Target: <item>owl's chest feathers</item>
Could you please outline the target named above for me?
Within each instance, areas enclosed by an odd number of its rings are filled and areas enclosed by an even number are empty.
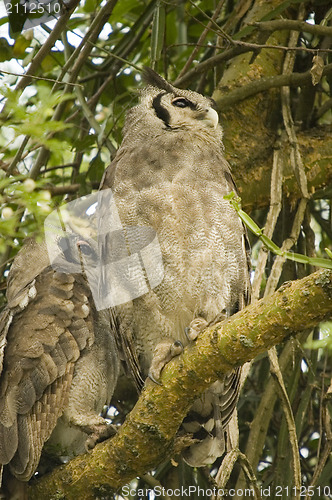
[[[207,149],[200,143],[193,145],[184,144],[180,133],[174,150],[168,146],[174,145],[174,140],[164,139],[159,149],[151,145],[145,148],[135,148],[122,155],[117,165],[117,171],[113,188],[117,207],[123,224],[132,225],[142,224],[152,226],[157,232],[161,243],[173,241],[187,253],[190,248],[194,252],[210,245],[213,239],[221,240],[222,235],[232,231],[232,225],[239,229],[239,221],[234,211],[223,197],[232,190],[225,173],[229,171],[220,146]]]
[[[133,301],[133,326],[138,343],[137,347],[138,353],[149,352],[148,360],[157,340],[164,337],[179,338],[185,343],[184,329],[194,317],[203,311],[206,317],[210,320],[236,300],[234,290],[240,277],[238,267],[245,266],[244,260],[240,263],[238,256],[242,256],[241,242],[242,228],[236,213],[223,197],[230,190],[224,173],[228,168],[221,154],[211,150],[204,152],[199,146],[168,151],[142,151],[136,150],[135,162],[131,161],[132,168],[137,174],[136,178],[128,172],[117,177],[114,188],[116,203],[122,223],[126,225],[143,225],[152,226],[157,233],[163,258],[164,270],[164,278],[161,284],[146,295]],[[128,165],[123,156],[120,167]]]
[[[202,180],[217,180],[221,177],[224,162],[222,144],[212,138],[197,137],[195,133],[189,134],[173,132],[167,133],[163,132],[143,141],[135,141],[131,145],[127,144],[119,152],[119,159],[116,169],[116,184],[131,181],[137,189],[157,184],[161,181],[180,182],[198,182]]]

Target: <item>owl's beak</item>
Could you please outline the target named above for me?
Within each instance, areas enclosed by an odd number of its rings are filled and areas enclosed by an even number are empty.
[[[214,128],[217,128],[219,122],[218,113],[212,108],[208,108],[202,117],[203,122],[204,121],[210,126]]]

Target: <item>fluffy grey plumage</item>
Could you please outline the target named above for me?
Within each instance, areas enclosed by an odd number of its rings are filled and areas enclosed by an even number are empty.
[[[57,272],[49,264],[46,246],[30,239],[16,257],[9,276],[7,292],[8,304],[0,319],[0,367],[2,371],[0,379],[0,464],[7,465],[12,475],[23,481],[28,480],[37,468],[44,444],[50,438],[48,445],[56,455],[73,455],[84,451],[87,440],[89,445],[99,438],[109,435],[111,429],[100,415],[104,404],[110,402],[118,372],[118,358],[114,338],[110,333],[109,311],[96,312],[86,278],[81,274],[68,274]]]
[[[228,165],[223,155],[222,132],[212,100],[192,91],[177,89],[151,70],[145,70],[144,77],[148,87],[142,91],[140,103],[129,111],[124,129],[123,142],[114,160],[105,172],[101,188],[112,188],[122,224],[129,226],[152,226],[157,233],[162,252],[165,275],[163,281],[146,295],[115,308],[116,328],[122,356],[138,387],[148,374],[155,348],[160,342],[180,340],[185,346],[188,342],[184,331],[196,317],[209,322],[222,312],[227,316],[237,312],[249,301],[249,278],[245,231],[236,213],[223,196],[235,189]],[[211,463],[225,451],[224,434],[237,402],[240,372],[236,371],[211,387],[194,406],[184,423],[184,428],[201,440],[186,451],[185,458],[189,464],[199,466]]]

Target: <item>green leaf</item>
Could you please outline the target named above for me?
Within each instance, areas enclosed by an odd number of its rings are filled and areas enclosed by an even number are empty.
[[[304,255],[288,251],[284,252],[283,251],[283,256],[290,260],[301,263],[306,264],[308,264],[310,259],[309,258],[309,257]]]
[[[325,251],[330,258],[332,259],[332,251],[327,248],[325,248]]]
[[[275,254],[278,255],[282,255],[283,253],[279,247],[269,238],[263,234],[262,233],[259,237],[263,244],[271,251]]]
[[[321,258],[309,258],[309,263],[314,266],[321,267],[329,269],[332,269],[332,260]]]

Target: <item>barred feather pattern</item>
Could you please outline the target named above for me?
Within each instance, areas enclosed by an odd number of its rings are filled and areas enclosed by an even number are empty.
[[[150,226],[157,232],[163,259],[164,277],[161,283],[144,296],[114,308],[118,345],[127,370],[140,389],[140,381],[148,375],[156,346],[162,342],[180,340],[184,346],[189,343],[184,331],[195,318],[202,318],[208,323],[221,313],[226,317],[238,311],[248,303],[250,292],[248,250],[246,232],[236,213],[224,196],[236,190],[231,174],[223,153],[222,132],[212,100],[194,92],[175,88],[150,69],[144,74],[148,87],[142,92],[140,103],[129,111],[125,125],[123,142],[114,160],[105,172],[101,189],[112,188],[121,221],[124,226]],[[202,466],[212,462],[224,452],[227,430],[234,413],[238,398],[241,371],[236,370],[211,386],[207,392],[195,404],[182,425],[197,441],[183,454],[188,463],[194,466]]]
[[[74,275],[57,272],[49,264],[45,245],[29,240],[15,259],[9,276],[7,293],[8,303],[0,318],[1,329],[0,333],[2,369],[0,380],[0,464],[8,465],[11,474],[22,481],[28,480],[36,470],[45,443],[56,430],[59,423],[70,429],[75,426],[81,429],[81,441],[80,451],[84,450],[84,444],[89,434],[108,424],[99,415],[105,403],[110,402],[118,371],[118,361],[114,337],[110,336],[109,315],[104,313],[97,314],[86,279],[83,275]],[[70,431],[64,442],[61,436],[57,442],[59,454],[63,454],[64,447],[70,448]],[[77,450],[71,449],[74,456]]]

